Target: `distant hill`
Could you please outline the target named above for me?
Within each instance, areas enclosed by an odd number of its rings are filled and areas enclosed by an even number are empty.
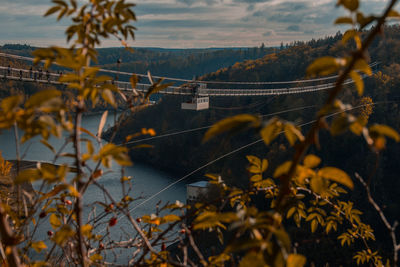
[[[214,72],[221,68],[227,67],[241,61],[260,58],[268,54],[276,52],[278,48],[253,47],[255,48],[215,48],[193,49],[172,49],[147,47],[133,48],[133,53],[122,47],[117,47],[113,48],[102,48],[98,49],[98,65],[107,68],[129,72],[146,73],[149,69],[153,75],[170,76],[191,79],[195,76],[200,76],[210,72]],[[27,45],[15,44],[7,44],[0,47],[0,51],[23,56],[32,56],[32,53],[37,47]],[[118,59],[123,60],[118,69],[117,63]]]

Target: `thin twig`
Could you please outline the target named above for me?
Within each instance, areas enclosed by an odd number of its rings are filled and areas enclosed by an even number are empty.
[[[393,225],[390,224],[385,215],[383,211],[373,198],[370,191],[370,187],[358,173],[355,173],[355,176],[360,182],[363,186],[366,191],[368,200],[370,203],[378,213],[383,223],[390,233],[391,239],[392,239],[393,251],[394,251],[393,258],[393,266],[397,266],[398,258],[398,253],[400,250],[400,244],[397,244],[396,235],[395,230],[398,223],[396,222],[395,221]]]

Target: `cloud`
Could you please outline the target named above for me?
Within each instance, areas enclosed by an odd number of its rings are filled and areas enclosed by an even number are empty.
[[[219,1],[215,0],[177,0],[177,3],[183,3],[189,6],[193,5],[194,4],[201,4],[212,5],[217,3]]]
[[[291,25],[287,27],[286,30],[290,31],[299,32],[300,30],[300,26],[298,25]]]
[[[136,35],[136,41],[129,44],[137,46],[188,47],[231,46],[257,46],[264,41],[266,45],[276,45],[297,40],[308,40],[311,34],[314,38],[333,34],[343,28],[333,25],[334,19],[347,13],[343,8],[335,8],[336,0],[221,0],[126,0],[138,4],[134,8],[138,21],[132,24],[138,28]],[[0,11],[0,36],[0,43],[16,42],[45,45],[52,44],[65,44],[64,27],[70,23],[68,19],[56,23],[55,17],[46,18],[42,16],[51,4],[51,0],[1,0]],[[363,0],[360,8],[368,14],[372,12],[378,15],[385,6],[384,0]],[[121,45],[116,41],[106,41],[103,45]],[[80,4],[85,0],[79,0]]]
[[[263,33],[264,38],[265,37],[276,36],[276,32],[273,30],[269,30]]]

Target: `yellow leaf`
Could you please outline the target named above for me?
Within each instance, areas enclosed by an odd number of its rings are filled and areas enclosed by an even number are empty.
[[[285,135],[291,146],[293,146],[297,140],[298,138],[300,141],[304,141],[304,137],[300,130],[294,125],[290,123],[286,123],[284,127],[284,131]]]
[[[39,242],[33,242],[32,244],[32,248],[35,249],[36,252],[40,253],[42,250],[47,248],[46,244],[42,241],[37,241]]]
[[[247,267],[251,266],[252,267],[256,267],[267,266],[264,260],[262,253],[253,251],[250,250],[242,259],[239,264],[239,267]]]
[[[347,9],[353,12],[357,10],[359,6],[359,1],[357,0],[339,0],[338,3],[338,5],[342,5]]]
[[[354,71],[352,71],[351,73],[350,71],[350,76],[354,82],[356,86],[359,97],[360,96],[363,94],[364,90],[364,83],[362,78],[360,74]]]
[[[105,125],[108,113],[107,109],[103,114],[100,121],[98,128],[97,139],[99,141],[101,140],[101,136],[103,131],[104,125]]]
[[[278,120],[280,119],[274,118],[267,122],[267,125],[262,128],[260,132],[260,134],[266,144],[269,145],[282,131],[282,122]]]
[[[16,183],[32,182],[37,180],[41,178],[40,176],[40,172],[36,169],[27,169],[22,171],[17,175],[17,176],[15,180]]]
[[[313,191],[320,195],[324,194],[326,189],[327,189],[327,184],[325,180],[324,180],[319,176],[313,176],[310,182],[310,186]]]
[[[22,103],[23,99],[23,96],[19,94],[13,96],[7,97],[2,100],[0,105],[4,113],[8,113],[11,112]]]
[[[286,161],[286,162],[282,164],[276,168],[273,176],[274,178],[278,178],[285,174],[287,174],[287,173],[289,170],[291,166],[292,162],[290,161]]]
[[[268,160],[267,159],[263,159],[261,168],[261,172],[265,172],[268,168]]]
[[[392,17],[399,18],[400,17],[400,13],[399,12],[395,10],[391,10],[388,15],[388,17]]]
[[[62,246],[65,242],[67,242],[69,238],[74,236],[75,234],[75,233],[71,228],[69,225],[63,225],[63,227],[57,232],[55,234],[53,238],[53,241],[57,244]]]
[[[313,234],[316,230],[318,226],[318,222],[315,218],[311,223],[311,231]]]
[[[356,46],[358,49],[361,48],[362,43],[358,31],[352,29],[352,30],[347,30],[343,36],[342,41],[343,44],[346,44],[350,39],[354,39]]]
[[[59,218],[56,214],[53,213],[53,215],[52,213],[49,219],[51,226],[55,229],[59,228],[62,224]]]
[[[116,107],[116,104],[114,96],[110,89],[104,89],[102,92],[102,96],[105,101],[114,107]]]
[[[47,102],[53,99],[54,98],[61,96],[61,92],[57,90],[53,89],[46,89],[48,90],[43,90],[36,93],[29,98],[25,104],[26,109],[27,108],[38,107],[46,102]]]
[[[344,185],[351,189],[353,189],[354,185],[350,177],[343,171],[337,168],[333,167],[324,167],[318,171],[318,175],[326,179],[334,181]]]
[[[366,75],[371,76],[372,74],[372,70],[371,68],[364,59],[360,59],[355,63],[354,68],[355,69],[361,72],[364,72]]]
[[[250,173],[255,173],[253,174],[261,173],[261,171],[260,167],[253,165],[251,165],[251,166],[247,168]]]
[[[303,267],[305,265],[306,261],[306,257],[302,256],[304,255],[296,254],[291,254],[287,257],[286,266],[287,267]]]
[[[258,127],[260,124],[260,119],[256,116],[248,114],[242,114],[224,119],[218,122],[211,127],[205,134],[202,142],[206,142],[212,138],[216,136],[225,132],[233,132],[241,130],[250,127]]]
[[[99,261],[103,259],[103,257],[99,254],[94,254],[90,256],[90,260],[93,262]]]
[[[261,161],[258,157],[251,155],[247,155],[246,157],[249,162],[254,165],[258,167],[262,166],[261,165]]]
[[[93,226],[91,225],[86,224],[82,226],[81,229],[83,235],[89,238],[90,238],[92,232]]]
[[[350,17],[340,17],[336,19],[334,23],[337,24],[353,24],[353,19]]]
[[[259,174],[255,174],[257,175],[254,175],[250,178],[251,182],[258,182],[262,180],[262,176]]]
[[[373,134],[375,133],[376,134],[385,136],[393,139],[397,142],[399,142],[400,140],[400,136],[398,132],[392,128],[386,125],[379,124],[375,124],[369,128],[370,133]]]
[[[303,161],[304,166],[310,168],[314,168],[318,166],[320,164],[321,160],[318,156],[311,154],[305,157]]]
[[[162,218],[164,220],[162,221],[168,222],[172,222],[181,220],[182,219],[178,216],[173,214],[168,214],[170,215],[167,215]]]
[[[320,75],[323,76],[331,74],[338,71],[340,67],[344,66],[346,64],[346,60],[343,59],[326,56],[327,57],[323,57],[319,58],[312,63],[307,69],[307,75],[312,76],[316,76]]]

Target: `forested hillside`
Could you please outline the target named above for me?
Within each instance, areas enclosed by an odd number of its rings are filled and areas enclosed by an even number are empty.
[[[139,131],[141,127],[153,127],[159,135],[210,125],[225,117],[240,113],[267,114],[303,107],[302,110],[280,114],[279,117],[301,124],[313,120],[313,114],[326,97],[326,92],[273,97],[231,98],[211,98],[210,109],[198,112],[180,109],[180,103],[188,99],[181,97],[165,96],[159,104],[132,116],[118,132],[119,141],[129,134]],[[400,200],[396,191],[400,186],[400,182],[398,178],[400,153],[397,145],[388,145],[386,150],[377,158],[369,149],[362,138],[349,133],[333,138],[326,132],[320,135],[321,150],[311,151],[324,159],[324,164],[337,166],[352,175],[356,172],[366,177],[371,173],[376,174],[371,183],[373,192],[380,204],[384,203],[389,219],[400,218]],[[304,43],[299,41],[287,49],[256,60],[245,61],[200,77],[204,80],[231,81],[275,81],[299,79],[304,77],[306,67],[316,58],[326,55],[341,56],[346,48],[341,44],[341,33],[336,36]],[[145,141],[155,147],[148,149],[135,149],[130,152],[134,160],[145,162],[177,173],[177,178],[227,153],[256,140],[256,135],[250,131],[231,136],[227,135],[202,145],[203,130],[157,139]],[[400,26],[386,27],[380,39],[374,42],[369,51],[371,60],[380,62],[379,71],[366,81],[366,96],[371,97],[376,104],[373,108],[373,113],[370,118],[370,123],[383,123],[400,130],[400,109],[399,105],[400,95],[400,53],[397,48],[400,44]],[[192,181],[202,179],[204,173],[221,173],[224,180],[241,187],[247,187],[249,175],[245,169],[247,164],[246,155],[254,155],[267,158],[272,166],[287,160],[289,146],[276,144],[284,142],[284,136],[268,147],[260,145],[249,147],[211,165],[191,177]],[[307,239],[322,241],[317,247],[310,244],[302,247],[315,251],[311,259],[317,262],[329,261],[352,267],[351,261],[342,261],[339,256],[342,252],[334,251],[329,255],[317,253],[318,248],[329,249],[337,241],[324,238],[324,233],[318,233]],[[348,86],[341,96],[345,101],[357,106],[361,103],[354,86]],[[386,233],[380,222],[376,222],[374,212],[366,212],[367,221],[377,228],[377,235]],[[350,198],[367,207],[363,190],[358,185]],[[379,162],[379,167],[374,173],[375,163]],[[356,110],[351,113],[358,114],[361,110]],[[387,242],[378,244],[384,247]]]
[[[150,70],[153,75],[172,76],[182,78],[191,79],[195,76],[199,76],[232,65],[237,62],[260,58],[267,54],[273,53],[279,50],[278,48],[267,48],[263,46],[251,48],[220,48],[198,49],[173,49],[151,48],[134,48],[133,51],[123,48],[103,48],[97,49],[98,55],[98,64],[105,68],[138,73],[146,73]],[[0,47],[1,52],[31,57],[33,51],[38,48],[27,45],[13,44],[7,44]],[[118,67],[117,61],[121,58],[122,62]]]

